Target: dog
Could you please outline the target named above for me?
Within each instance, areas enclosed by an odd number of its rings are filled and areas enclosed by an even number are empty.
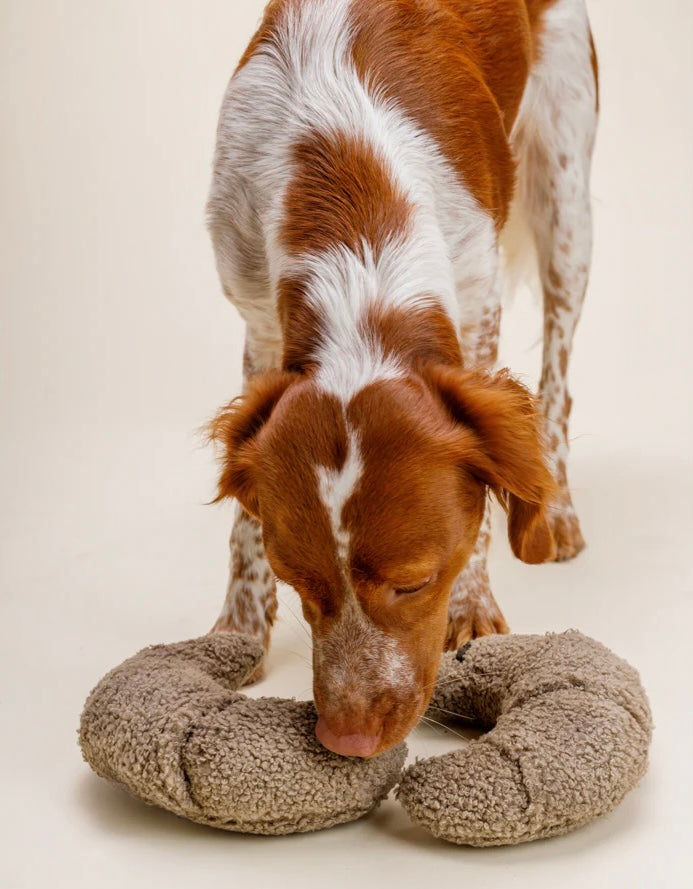
[[[211,437],[222,446],[218,497],[239,501],[231,538],[231,571],[225,604],[212,632],[247,632],[268,644],[276,611],[276,578],[295,588],[312,633],[316,736],[326,748],[346,756],[370,757],[397,744],[418,721],[430,697],[442,653],[478,636],[509,631],[491,591],[485,562],[489,541],[489,491],[506,509],[512,553],[527,563],[570,559],[585,546],[568,487],[568,361],[588,279],[591,252],[590,167],[598,113],[597,61],[584,0],[272,0],[226,91],[220,116],[208,215],[221,286],[246,323],[243,395],[221,410],[211,424]],[[504,283],[517,263],[518,232],[532,248],[543,292],[544,334],[542,374],[537,398],[507,372],[495,370]]]

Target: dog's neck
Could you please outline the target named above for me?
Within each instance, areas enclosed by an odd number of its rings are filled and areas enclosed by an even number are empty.
[[[279,286],[279,301],[283,340],[283,369],[309,374],[317,380],[321,388],[346,400],[374,380],[400,378],[429,363],[461,366],[460,346],[454,323],[437,295],[423,292],[400,301],[390,299],[371,282],[345,282],[345,288],[329,293],[329,288],[337,284],[325,274],[312,286],[306,279],[284,279]],[[368,299],[369,290],[374,298]]]
[[[284,254],[276,293],[284,348],[283,367],[316,375],[322,388],[346,399],[372,380],[399,377],[425,362],[460,364],[456,296],[446,242],[429,208],[416,205],[400,191],[371,148],[355,139],[328,139],[315,134],[295,151],[295,172],[286,196],[279,240]]]

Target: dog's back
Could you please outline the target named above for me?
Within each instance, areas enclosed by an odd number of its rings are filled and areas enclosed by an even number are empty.
[[[514,166],[508,135],[516,117],[534,53],[533,18],[523,0],[488,3],[451,0],[274,0],[229,85],[221,116],[214,179],[209,205],[210,222],[225,290],[264,342],[255,344],[256,361],[270,367],[280,360],[284,345],[275,309],[277,284],[299,257],[368,237],[367,225],[379,227],[381,239],[400,224],[396,211],[377,219],[384,192],[396,186],[404,199],[417,206],[421,242],[404,260],[419,268],[426,289],[440,294],[453,318],[459,322],[459,289],[474,297],[496,277],[495,239],[507,216],[514,186]],[[338,174],[329,141],[332,135],[350,144],[352,170]],[[434,246],[424,234],[433,225],[444,239]]]

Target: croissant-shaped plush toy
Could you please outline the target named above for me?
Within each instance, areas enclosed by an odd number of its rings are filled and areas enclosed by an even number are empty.
[[[407,749],[404,744],[371,759],[343,758],[324,749],[314,736],[316,713],[313,703],[275,698],[250,699],[236,691],[263,657],[260,643],[237,634],[210,635],[191,641],[147,648],[109,673],[90,694],[81,717],[80,742],[84,757],[98,774],[119,784],[141,799],[190,819],[222,829],[259,834],[283,834],[316,830],[356,819],[371,811],[398,781],[397,797],[413,820],[443,840],[478,846],[511,844],[568,832],[613,809],[645,772],[652,727],[648,702],[636,671],[602,645],[575,631],[543,636],[491,636],[471,642],[455,655],[444,657],[431,707],[469,718],[489,731],[452,753],[415,763],[402,772]]]

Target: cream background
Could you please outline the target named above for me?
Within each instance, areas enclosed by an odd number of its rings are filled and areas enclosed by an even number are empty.
[[[220,294],[203,216],[217,113],[225,83],[261,12],[262,0],[63,0],[4,0],[0,6],[0,115],[1,449],[0,456],[2,613],[0,659],[3,788],[0,883],[7,887],[63,887],[268,885],[417,886],[430,882],[545,887],[681,887],[693,884],[690,750],[693,486],[693,174],[693,4],[688,0],[593,0],[590,5],[602,70],[602,119],[594,171],[596,238],[593,277],[573,356],[573,486],[589,548],[575,563],[531,568],[512,560],[499,525],[491,565],[496,592],[514,630],[528,632],[576,626],[602,640],[640,667],[652,699],[657,726],[651,768],[641,786],[612,816],[568,837],[517,848],[477,851],[442,845],[412,826],[391,801],[362,823],[324,833],[270,841],[209,831],[142,806],[91,775],[80,759],[74,734],[84,696],[103,672],[146,644],[196,635],[212,625],[224,592],[229,509],[202,506],[213,490],[213,459],[194,433],[215,408],[239,391],[242,327]],[[310,694],[309,652],[294,594],[284,589],[269,677],[256,692],[301,696]],[[529,381],[537,375],[539,308],[520,294],[506,315],[504,356]],[[421,727],[411,737],[412,754],[430,755],[456,746],[455,736]]]

